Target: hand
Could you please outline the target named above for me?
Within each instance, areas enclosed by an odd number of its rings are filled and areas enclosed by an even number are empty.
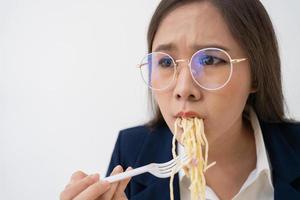
[[[124,191],[126,187],[130,180],[130,178],[120,181],[121,182],[110,183],[99,179],[99,174],[88,175],[81,171],[77,171],[72,175],[69,183],[62,192],[60,196],[60,200],[127,200],[127,198]],[[114,175],[123,172],[123,168],[119,165],[113,169],[111,175]],[[129,166],[126,171],[131,169]]]

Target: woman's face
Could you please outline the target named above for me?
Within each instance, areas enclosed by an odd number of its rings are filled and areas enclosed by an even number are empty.
[[[253,92],[251,88],[251,82],[250,67],[248,61],[244,61],[233,65],[233,71],[231,79],[226,86],[218,90],[210,91],[200,88],[194,81],[189,70],[187,62],[180,63],[178,67],[178,74],[173,85],[166,90],[160,91],[153,91],[154,97],[166,122],[174,134],[174,123],[177,117],[175,116],[180,112],[195,112],[198,116],[204,120],[205,132],[210,142],[220,139],[225,135],[232,134],[240,130],[242,123],[242,112],[245,106],[247,98],[250,92]],[[152,50],[157,51],[164,52],[172,56],[175,60],[180,59],[190,59],[193,54],[198,50],[194,47],[213,47],[220,46],[226,48],[232,59],[248,57],[232,36],[224,20],[218,10],[210,2],[194,2],[178,7],[167,15],[162,21],[158,29],[153,42]]]

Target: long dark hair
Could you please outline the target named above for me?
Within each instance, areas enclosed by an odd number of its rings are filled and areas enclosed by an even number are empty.
[[[152,52],[152,46],[155,35],[160,24],[164,17],[173,10],[181,5],[197,1],[209,1],[219,10],[225,21],[231,33],[239,44],[246,52],[249,59],[251,70],[252,85],[257,89],[257,93],[251,93],[248,98],[247,104],[253,107],[259,119],[268,122],[275,122],[290,121],[285,118],[284,110],[284,106],[287,106],[284,100],[282,89],[281,76],[281,64],[280,60],[277,40],[272,23],[268,14],[261,2],[258,0],[162,0],[159,4],[154,13],[150,22],[147,36],[148,48],[148,52]],[[148,126],[154,128],[165,123],[162,115],[149,90],[149,97],[151,102],[153,114],[153,118],[149,121]]]

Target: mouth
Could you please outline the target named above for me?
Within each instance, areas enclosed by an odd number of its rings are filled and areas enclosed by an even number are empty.
[[[176,138],[178,142],[182,145],[183,145],[183,142],[180,140],[182,139],[182,135],[184,132],[184,130],[181,124],[181,122],[176,123],[176,120],[179,118],[183,119],[183,118],[187,119],[196,118],[202,119],[204,122],[204,117],[198,113],[193,111],[182,111],[178,112],[175,116],[174,114],[175,126],[180,127],[177,129],[177,133],[173,133],[176,134]]]
[[[198,118],[202,118],[199,113],[191,111],[185,111],[187,112],[182,111],[178,113],[174,116],[177,118],[193,118],[197,117]]]

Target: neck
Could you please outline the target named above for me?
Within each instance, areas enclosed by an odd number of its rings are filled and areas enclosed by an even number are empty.
[[[255,144],[254,135],[250,124],[247,120],[240,117],[240,120],[231,127],[228,131],[223,133],[222,136],[210,141],[208,137],[209,144],[208,163],[216,161],[219,166],[224,166],[229,164],[236,163],[244,159],[247,159],[247,156],[255,156]]]

